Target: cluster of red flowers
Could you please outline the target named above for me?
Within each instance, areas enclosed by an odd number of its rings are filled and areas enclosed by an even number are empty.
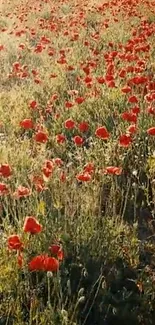
[[[28,267],[30,271],[50,271],[54,272],[59,270],[59,262],[63,260],[64,256],[63,250],[59,244],[54,244],[49,247],[49,251],[54,256],[49,256],[48,254],[44,254],[38,255],[32,258],[28,263]],[[8,248],[10,250],[14,250],[18,252],[17,259],[18,257],[18,264],[21,268],[22,267],[24,262],[24,250],[25,246],[23,241],[22,240],[19,235],[15,234],[9,236],[7,240]],[[42,230],[42,226],[34,216],[27,216],[25,219],[23,227],[23,231],[26,233],[30,233],[32,235],[39,234]]]
[[[0,33],[3,33],[4,44],[0,44],[0,55],[5,56],[8,50],[8,36],[13,38],[17,45],[17,56],[12,63],[8,74],[5,79],[24,86],[30,84],[34,92],[25,105],[27,109],[19,122],[15,133],[20,140],[28,139],[32,153],[37,160],[37,153],[43,149],[47,154],[45,161],[41,165],[39,171],[32,168],[32,174],[27,176],[27,186],[19,185],[14,188],[10,183],[16,172],[13,165],[4,162],[0,164],[0,197],[10,195],[13,200],[28,198],[35,190],[39,196],[42,191],[46,190],[50,181],[56,176],[62,184],[68,181],[68,166],[73,153],[76,161],[73,180],[88,184],[93,178],[95,182],[95,174],[99,173],[105,177],[119,177],[123,172],[123,159],[121,154],[133,148],[138,138],[143,134],[144,142],[146,137],[151,147],[155,136],[155,81],[154,70],[150,63],[152,59],[152,42],[155,32],[155,22],[150,20],[141,13],[138,7],[142,3],[147,6],[149,12],[155,14],[155,1],[142,0],[115,0],[91,5],[88,0],[78,1],[68,1],[68,5],[72,7],[71,13],[63,17],[65,0],[57,1],[46,0],[44,1],[27,1],[27,5],[24,0],[11,12],[5,13],[7,21],[12,21],[12,30],[0,24]],[[43,254],[32,257],[27,263],[29,270],[57,271],[64,256],[61,246],[56,243],[49,247],[49,254]],[[110,25],[115,24],[117,29],[121,12],[128,27],[131,17],[137,17],[137,23],[130,26],[129,36],[125,42],[111,41],[107,42],[104,36],[108,30],[111,35]],[[117,163],[112,160],[108,166],[98,167],[99,161],[89,161],[88,157],[93,157],[92,151],[89,156],[89,149],[94,147],[98,155],[103,147],[105,149],[112,144],[121,153]],[[21,267],[24,262],[24,250],[26,245],[19,235],[14,234],[8,237],[8,248],[18,252],[18,262]],[[37,234],[42,231],[42,226],[33,215],[25,218],[23,229],[24,233]],[[44,8],[45,3],[49,5],[49,17],[45,18],[39,14]],[[97,14],[98,19],[90,26],[88,13]],[[32,12],[36,17],[33,23],[34,27],[28,26],[29,16]],[[115,100],[111,104],[112,98],[118,95],[121,102],[120,107],[115,107]],[[64,89],[59,86],[59,77],[66,81]],[[63,39],[65,45],[60,48],[57,38]],[[35,60],[27,60],[25,65],[25,57],[29,57],[29,53]],[[35,64],[43,58],[41,67]],[[5,14],[0,10],[0,17]],[[80,166],[76,167],[79,158]],[[107,11],[110,18],[106,18]],[[78,45],[81,44],[81,53]],[[13,22],[17,20],[17,25]],[[48,89],[52,89],[51,94]],[[74,159],[70,162],[74,164]],[[49,84],[47,88],[47,79]]]
[[[103,5],[95,5],[91,8],[91,12],[97,12],[100,16],[100,21],[98,24],[98,32],[90,34],[90,39],[83,42],[83,45],[91,55],[91,59],[86,58],[85,62],[76,63],[80,69],[80,74],[76,77],[78,83],[84,85],[90,92],[81,95],[76,89],[68,90],[68,94],[72,99],[65,102],[64,106],[68,111],[77,105],[85,105],[89,98],[94,96],[98,98],[102,93],[102,87],[117,88],[120,82],[122,92],[126,97],[127,103],[131,105],[139,104],[144,95],[146,102],[151,102],[154,106],[155,94],[154,81],[153,77],[150,73],[146,73],[147,61],[149,58],[151,47],[148,39],[153,35],[155,28],[154,23],[149,23],[137,10],[138,1],[131,0],[125,4],[124,0],[112,1]],[[86,29],[87,5],[84,0],[83,4],[77,3],[75,7],[75,17],[69,16],[62,28],[61,21],[58,14],[53,24],[52,19],[47,20],[41,18],[38,22],[38,29],[27,27],[23,28],[23,23],[26,23],[28,14],[27,10],[35,12],[40,11],[44,4],[40,2],[32,7],[31,3],[26,10],[22,6],[18,8],[22,13],[22,19],[19,17],[20,24],[10,33],[19,40],[28,32],[32,42],[36,37],[39,30],[43,33],[33,47],[29,47],[26,43],[22,42],[19,45],[19,60],[14,62],[8,78],[31,79],[37,84],[43,84],[44,81],[39,74],[39,70],[33,67],[30,69],[28,65],[22,65],[22,52],[26,50],[30,51],[37,56],[47,53],[57,65],[61,65],[62,70],[67,72],[77,71],[77,66],[68,65],[72,51],[72,47],[68,47],[59,49],[55,48],[50,37],[45,36],[44,30],[48,30],[49,34],[57,36],[57,33],[72,43],[79,41],[81,28]],[[127,21],[132,16],[138,16],[141,21],[139,25],[131,29],[131,38],[124,44],[116,44],[112,42],[107,43],[108,51],[100,51],[94,46],[92,40],[99,43],[103,32],[108,29],[111,23],[118,23],[117,15],[120,11],[120,7],[125,12]],[[123,120],[137,124],[138,115],[131,107],[130,109],[121,114]],[[44,130],[38,130],[34,136],[35,141],[41,143],[45,143],[49,140],[48,133]],[[20,122],[20,126],[26,130],[30,129],[35,130],[35,124],[32,118],[26,118]],[[104,75],[96,75],[95,71],[99,64],[102,54],[104,58],[106,71]],[[52,112],[53,104],[59,100],[59,94],[55,93],[50,98],[45,112]],[[33,112],[39,111],[37,100],[33,99],[28,103]],[[89,126],[89,122],[85,121],[79,124],[79,128],[80,132],[86,132]],[[75,122],[70,119],[64,122],[65,128],[72,130],[75,126]],[[103,134],[103,130],[96,130],[95,134],[103,139],[107,139],[108,133]],[[83,139],[79,139],[77,134],[73,139],[77,146],[84,144]],[[61,11],[62,1],[56,8],[53,3],[51,13]],[[152,126],[145,131],[150,135],[155,135],[155,127]],[[107,9],[111,12],[112,20],[103,18]],[[65,140],[60,133],[56,138],[58,143],[63,143]],[[145,1],[150,11],[153,11],[153,2]],[[16,11],[7,15],[11,19],[19,14]],[[59,76],[55,73],[50,73],[48,77],[56,79]],[[1,43],[0,50],[5,51],[8,47]],[[119,59],[122,63],[120,68],[116,67]],[[1,32],[5,33],[9,32],[6,28],[2,28]],[[154,115],[154,108],[150,111],[149,109],[147,112]],[[121,139],[121,146],[124,144]],[[128,145],[125,140],[125,147]]]

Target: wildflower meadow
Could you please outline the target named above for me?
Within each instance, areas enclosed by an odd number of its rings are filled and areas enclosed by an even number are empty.
[[[0,0],[0,325],[155,325],[155,0]]]

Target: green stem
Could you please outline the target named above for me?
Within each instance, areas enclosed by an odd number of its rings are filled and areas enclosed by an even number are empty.
[[[49,308],[51,308],[51,302],[50,298],[51,294],[50,287],[50,278],[51,277],[47,276],[47,280],[48,290],[48,302],[47,303]]]

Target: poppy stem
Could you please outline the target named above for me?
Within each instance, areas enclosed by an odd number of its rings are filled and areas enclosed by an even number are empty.
[[[51,297],[50,283],[50,275],[49,277],[47,272],[47,283],[48,295],[48,299],[47,303],[49,308],[51,309],[51,302],[50,295]]]
[[[32,303],[31,301],[30,308],[30,312],[29,325],[32,325],[33,319],[33,312],[32,307]]]

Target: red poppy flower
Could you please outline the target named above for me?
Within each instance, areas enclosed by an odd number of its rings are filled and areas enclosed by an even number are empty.
[[[48,169],[53,170],[54,166],[53,163],[54,162],[50,160],[46,160],[45,163],[45,165]]]
[[[68,101],[65,103],[65,107],[68,108],[72,108],[74,105],[74,103]]]
[[[7,240],[8,248],[12,250],[21,250],[19,249],[23,248],[23,244],[18,235],[13,235],[9,236]]]
[[[51,96],[50,100],[51,102],[56,101],[59,97],[57,93],[55,93]]]
[[[85,101],[84,97],[77,97],[75,100],[75,101],[77,104],[81,104]]]
[[[140,113],[140,107],[138,106],[134,106],[131,110],[133,114],[139,115],[138,114]]]
[[[68,65],[66,68],[67,71],[74,71],[75,70],[74,66]]]
[[[132,140],[130,136],[131,135],[124,134],[119,137],[119,142],[120,146],[124,147],[128,147],[132,142]]]
[[[35,100],[33,100],[29,102],[29,107],[33,109],[37,109],[38,104],[37,103]]]
[[[127,86],[124,86],[121,90],[122,92],[126,94],[130,92],[131,92],[131,87]]]
[[[0,51],[5,49],[4,45],[0,44]]]
[[[80,124],[79,122],[78,128],[81,132],[85,132],[88,131],[89,127],[89,124],[86,122],[81,122]]]
[[[41,53],[43,51],[44,47],[43,45],[39,44],[37,44],[34,50],[34,53]]]
[[[122,112],[121,116],[123,120],[130,122],[136,123],[137,121],[137,117],[134,113],[130,112],[127,112],[127,111],[123,113]]]
[[[0,175],[4,177],[5,178],[7,178],[11,176],[12,175],[12,171],[10,166],[7,164],[1,164],[0,169]]]
[[[37,76],[38,75],[38,71],[34,69],[31,70],[31,71],[33,75],[33,76]],[[32,103],[32,106],[38,104],[35,102],[37,101],[32,101],[33,105]],[[32,107],[32,108],[33,108],[34,107]]]
[[[44,270],[47,271],[55,272],[59,270],[59,262],[56,258],[52,257],[46,257],[44,261]]]
[[[83,138],[77,135],[77,136],[74,137],[73,140],[76,145],[79,146],[83,144],[84,140]]]
[[[0,183],[0,196],[4,195],[8,195],[9,193],[8,185],[4,184],[5,183]]]
[[[60,176],[60,180],[61,182],[65,182],[67,178],[65,171],[61,171]]]
[[[100,127],[96,129],[95,134],[97,137],[105,140],[109,138],[110,136],[109,132],[107,131],[106,127]]]
[[[87,66],[83,67],[82,69],[85,73],[87,75],[91,74],[90,73],[90,68]]]
[[[35,78],[34,81],[36,84],[41,84],[42,83],[41,79],[37,78]]]
[[[19,62],[14,62],[13,65],[13,70],[17,72],[18,71],[20,71],[21,67]]]
[[[35,187],[36,191],[40,193],[41,192],[45,189],[45,185],[43,177],[39,176],[33,176],[32,179],[32,181]]]
[[[23,186],[19,186],[16,190],[13,195],[15,198],[19,198],[26,197],[31,195],[31,189],[27,188]]]
[[[152,127],[147,130],[147,134],[150,135],[155,136],[155,127]]]
[[[48,136],[45,132],[41,131],[38,131],[35,135],[35,141],[39,143],[46,143],[48,140]]]
[[[138,98],[134,95],[133,95],[129,97],[128,100],[129,103],[138,103]]]
[[[105,174],[120,175],[122,174],[122,168],[121,167],[109,166],[105,168],[104,173]]]
[[[132,134],[136,133],[137,129],[136,125],[135,124],[132,124],[127,128],[127,132],[131,134]]]
[[[62,64],[66,64],[67,62],[65,58],[66,57],[61,56],[63,57],[59,57],[61,58],[57,60],[57,63]]]
[[[149,94],[145,95],[145,97],[144,97],[147,102],[152,102],[153,101],[153,97],[151,93],[147,93]]]
[[[115,68],[113,63],[110,63],[107,67],[107,72],[106,70],[107,75],[114,75],[114,68]]]
[[[125,78],[126,74],[126,70],[125,69],[121,69],[121,71],[119,73],[119,77],[124,78]]]
[[[82,172],[84,173],[81,173],[77,175],[76,174],[76,178],[78,181],[87,182],[91,180],[91,176],[90,173],[86,172]]]
[[[105,82],[105,78],[101,77],[96,77],[96,81],[97,80],[99,84],[104,84]]]
[[[63,164],[63,162],[61,158],[57,158],[53,159],[53,161],[56,165],[61,167]]]
[[[148,90],[153,91],[155,90],[155,81],[153,81],[149,83],[147,87]]]
[[[62,261],[64,257],[64,253],[61,247],[61,246],[54,244],[50,246],[49,249],[51,253],[52,254],[56,256],[60,261]]]
[[[20,122],[20,126],[24,128],[25,129],[32,129],[33,127],[33,121],[30,119],[25,119]]]
[[[53,171],[54,167],[53,162],[49,160],[47,160],[44,165],[42,171],[43,173],[47,178],[50,177]]]
[[[66,120],[64,124],[65,126],[65,128],[69,129],[73,129],[75,126],[75,122],[73,120],[69,119],[67,120]]]
[[[19,45],[19,49],[23,50],[26,46],[25,45],[24,43],[20,43]]]
[[[30,271],[40,271],[42,270],[43,272],[44,268],[44,263],[46,256],[47,255],[39,255],[34,257],[33,257],[31,261],[29,262],[28,266]]]
[[[49,178],[52,174],[52,170],[44,166],[42,169],[43,175],[47,178]]]
[[[42,231],[42,225],[40,225],[36,218],[32,216],[27,216],[25,219],[23,228],[24,232],[28,232],[32,234],[36,234]]]
[[[94,173],[95,168],[93,163],[89,162],[91,163],[87,163],[84,167],[84,172],[86,172],[90,174]]]
[[[61,249],[60,245],[54,245],[56,244],[52,245],[49,247],[50,252],[54,255],[57,255],[58,251]]]
[[[50,74],[50,78],[56,78],[57,76],[57,74]]]
[[[110,88],[115,88],[116,86],[114,80],[110,80],[112,81],[107,82],[107,86]]]
[[[152,115],[155,115],[155,107],[151,106],[150,105],[147,109],[147,112]]]
[[[61,144],[65,142],[66,140],[66,139],[65,135],[61,134],[58,134],[56,137],[56,139],[57,143]]]
[[[136,85],[138,85],[146,83],[148,80],[148,78],[144,76],[136,76],[134,77],[129,80],[129,83]]]
[[[87,84],[91,83],[93,79],[92,77],[88,76],[87,75],[84,79],[84,82]]]
[[[112,75],[107,74],[105,77],[105,81],[108,83],[112,81],[113,83],[114,79],[114,76]]]

